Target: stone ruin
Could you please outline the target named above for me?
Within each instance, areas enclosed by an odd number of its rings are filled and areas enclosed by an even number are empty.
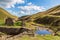
[[[5,20],[5,25],[11,26],[14,25],[14,22],[12,18],[8,18],[6,19]]]

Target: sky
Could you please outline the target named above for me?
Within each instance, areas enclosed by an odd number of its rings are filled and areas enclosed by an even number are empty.
[[[15,15],[19,17],[27,15],[31,15],[39,12],[45,11],[55,6],[60,5],[60,0],[0,0],[0,7],[4,8],[6,10],[12,14],[13,15]]]

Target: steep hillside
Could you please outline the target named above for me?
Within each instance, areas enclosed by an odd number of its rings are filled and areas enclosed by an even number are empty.
[[[60,22],[59,19],[60,21],[60,5],[55,7],[54,7],[46,11],[44,11],[46,12],[41,14],[43,14],[42,16],[44,17],[39,17],[39,18],[32,20],[35,21],[37,23],[45,24],[49,25],[47,24],[51,25],[55,24],[55,26],[60,26],[58,23]],[[45,14],[45,17],[44,15]],[[38,16],[37,15],[37,17],[38,17]]]
[[[55,19],[53,20],[58,19],[60,18],[60,5],[57,6],[52,8],[46,11],[42,12],[40,12],[36,14],[30,16],[30,18],[33,22],[34,20],[37,21],[35,20],[39,21],[40,21],[41,18],[41,20],[45,19],[43,20],[47,19],[45,20],[49,19],[51,22],[51,19]],[[38,19],[39,19],[40,20],[38,20]]]
[[[8,12],[2,8],[0,8],[0,23],[3,22],[5,21],[3,20],[7,17],[16,18],[18,17],[12,15]]]
[[[6,17],[10,17],[15,18],[17,17],[10,14],[10,13],[5,10],[1,8],[0,9],[0,19],[2,19]]]
[[[32,21],[28,22],[27,21],[27,25],[29,25],[29,26],[33,24],[33,25],[44,26],[42,27],[47,27],[54,30],[56,33],[56,31],[60,31],[59,28],[60,30],[60,5],[57,6],[43,12],[40,12],[36,14],[32,15],[31,15],[29,19]]]
[[[57,6],[52,8],[43,12],[40,12],[31,16],[30,18],[34,20],[34,19],[46,16],[47,15],[59,14],[60,10],[60,5]]]

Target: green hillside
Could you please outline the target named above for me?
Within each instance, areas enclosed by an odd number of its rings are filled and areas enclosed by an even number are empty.
[[[37,25],[43,27],[49,28],[56,32],[59,31],[60,31],[60,5],[59,5],[57,6],[56,6],[50,9],[43,12],[39,12],[39,13],[32,15],[31,15],[29,19],[30,19],[30,22],[26,22],[26,26],[31,27],[32,23],[33,25]]]
[[[37,16],[37,19],[32,20],[36,23],[45,25],[56,26],[60,26],[59,22],[60,24],[60,12],[59,8],[60,10],[60,5],[55,7],[54,7],[46,11],[44,11],[46,12],[41,14],[44,14],[40,17]]]
[[[51,14],[55,14],[60,12],[60,5],[57,6],[52,8],[43,12],[40,12],[35,14],[30,17],[32,19],[34,19],[46,16]]]
[[[12,15],[8,12],[2,8],[0,8],[0,24],[2,22],[3,24],[4,20],[4,19],[8,18],[6,17],[17,18],[17,17]]]
[[[0,19],[2,19],[6,17],[10,17],[15,18],[17,17],[12,15],[11,14],[2,8],[0,8],[0,17],[1,15]]]

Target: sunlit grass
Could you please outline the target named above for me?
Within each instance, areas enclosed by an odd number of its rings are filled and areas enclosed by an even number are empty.
[[[24,36],[16,38],[16,40],[60,40],[60,36],[58,36],[46,35],[44,36],[38,35],[34,37],[29,37],[31,36],[24,35]]]

